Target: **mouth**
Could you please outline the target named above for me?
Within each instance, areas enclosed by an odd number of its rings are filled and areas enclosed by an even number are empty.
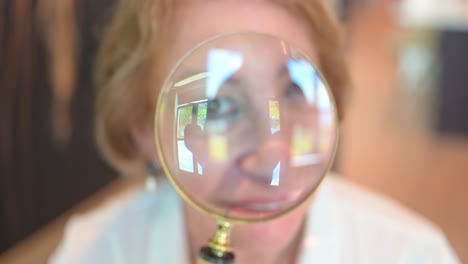
[[[255,211],[260,211],[264,212],[273,211],[280,210],[278,209],[284,208],[284,202],[272,202],[270,203],[260,203],[246,204],[244,207],[250,210]]]
[[[251,197],[239,200],[221,200],[216,203],[218,207],[220,207],[224,211],[226,215],[245,217],[260,217],[271,216],[279,214],[285,211],[295,205],[300,198],[302,192],[298,192],[288,195],[280,195],[273,197],[262,196],[256,197]]]

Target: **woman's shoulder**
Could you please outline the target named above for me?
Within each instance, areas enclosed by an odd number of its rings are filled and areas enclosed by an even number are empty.
[[[340,176],[330,175],[323,183],[317,198],[317,205],[313,209],[317,219],[309,220],[316,230],[321,233],[327,243],[333,244],[335,249],[342,248],[338,252],[343,252],[342,257],[346,255],[349,259],[360,259],[356,263],[459,263],[454,253],[440,228],[419,214],[403,206],[391,199],[353,183]]]
[[[426,231],[430,233],[441,233],[439,227],[415,211],[403,206],[397,201],[378,193],[363,186],[359,185],[340,176],[335,175],[331,175],[324,183],[327,189],[328,195],[330,195],[335,205],[341,209],[343,213],[359,217],[367,221],[375,221],[384,225],[389,224],[399,226],[405,228],[418,230],[419,232]]]
[[[63,263],[119,263],[123,260],[129,260],[124,263],[145,263],[139,259],[144,251],[152,243],[149,239],[149,233],[156,232],[161,236],[165,235],[165,230],[153,230],[157,228],[162,229],[167,228],[171,229],[170,225],[176,225],[180,219],[179,202],[177,195],[172,189],[169,183],[163,180],[159,183],[157,191],[149,192],[142,186],[137,186],[115,196],[98,208],[86,214],[74,216],[69,221],[65,229],[63,240],[52,257],[50,263],[58,264]],[[126,256],[121,255],[124,251]]]

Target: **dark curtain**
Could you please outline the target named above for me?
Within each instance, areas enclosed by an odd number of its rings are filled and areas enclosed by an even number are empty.
[[[0,253],[29,235],[115,178],[117,174],[107,166],[97,154],[93,140],[93,109],[95,88],[92,81],[92,65],[103,26],[110,16],[112,0],[85,0],[76,1],[76,11],[79,28],[80,50],[77,85],[71,104],[71,119],[73,126],[73,133],[67,145],[57,145],[52,135],[50,115],[52,95],[47,54],[42,37],[37,29],[37,0],[0,0]]]
[[[439,59],[437,67],[441,67],[438,78],[437,96],[435,97],[436,113],[437,117],[436,122],[436,130],[438,133],[461,137],[468,137],[468,54],[467,50],[468,46],[468,32],[465,30],[449,30],[440,30],[438,55]]]

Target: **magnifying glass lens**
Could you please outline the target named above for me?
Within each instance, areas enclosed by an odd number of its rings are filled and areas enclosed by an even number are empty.
[[[156,139],[161,160],[167,173],[183,197],[198,208],[221,218],[234,221],[259,221],[279,216],[293,209],[312,194],[328,170],[336,148],[337,134],[336,109],[332,94],[318,69],[306,55],[285,41],[269,35],[253,33],[238,33],[219,36],[205,42],[189,52],[177,65],[166,82],[160,95],[156,117]]]

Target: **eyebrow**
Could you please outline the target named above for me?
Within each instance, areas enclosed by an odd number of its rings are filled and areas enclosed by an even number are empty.
[[[241,83],[242,83],[242,79],[238,76],[237,76],[234,74],[232,75],[228,78],[226,79],[224,83],[226,84],[237,85]]]
[[[290,75],[289,72],[289,67],[288,69],[287,64],[284,64],[277,72],[277,77],[281,77],[286,74],[289,75]]]
[[[242,83],[242,78],[235,73],[234,73],[227,79],[226,79],[225,83],[232,84],[237,84]],[[289,76],[289,70],[286,64],[284,64],[277,70],[276,74],[276,78],[280,78],[284,76],[285,75]]]
[[[181,80],[175,83],[173,87],[181,87],[190,83],[204,79],[208,78],[210,74],[210,72],[198,70],[189,70],[180,75]],[[234,73],[227,79],[226,79],[224,83],[234,85],[236,85],[242,82],[241,78]],[[276,77],[277,75],[277,78],[283,77],[285,75],[289,75],[289,70],[286,64],[284,64],[277,72]]]

